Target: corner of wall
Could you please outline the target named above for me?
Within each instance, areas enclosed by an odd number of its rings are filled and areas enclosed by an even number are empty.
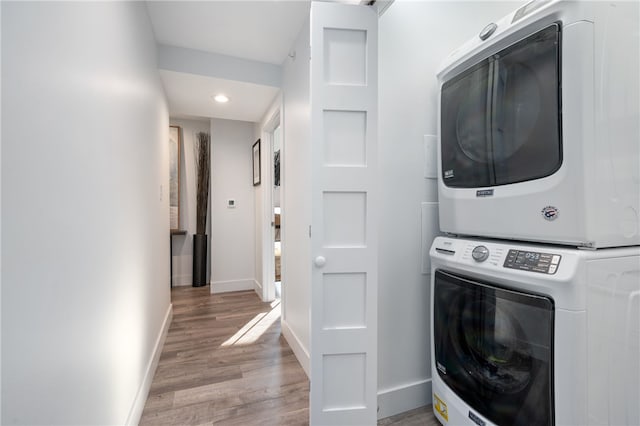
[[[432,379],[428,379],[405,384],[393,388],[378,390],[378,419],[389,417],[427,405],[432,404]]]

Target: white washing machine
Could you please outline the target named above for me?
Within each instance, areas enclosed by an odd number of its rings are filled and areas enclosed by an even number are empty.
[[[640,35],[640,1],[532,1],[486,28],[449,56],[438,73],[439,84],[438,137],[440,229],[445,233],[598,248],[640,245]]]
[[[437,237],[430,250],[432,285],[431,363],[434,413],[443,425],[590,425],[640,425],[640,252],[640,247],[582,250],[545,245],[513,243],[495,240]]]

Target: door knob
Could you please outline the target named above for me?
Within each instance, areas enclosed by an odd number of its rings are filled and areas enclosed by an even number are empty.
[[[326,264],[326,260],[325,257],[321,256],[319,256],[315,258],[314,263],[316,267],[322,267]]]

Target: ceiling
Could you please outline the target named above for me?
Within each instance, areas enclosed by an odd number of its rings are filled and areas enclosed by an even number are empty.
[[[284,60],[308,15],[310,4],[309,0],[287,1],[266,0],[260,1],[251,1],[239,0],[225,1],[216,0],[212,1],[155,1],[146,3],[158,43],[216,53],[280,65]]]
[[[164,70],[159,70],[170,105],[170,113],[173,118],[211,117],[254,122],[259,122],[266,110],[270,106],[277,94],[279,89],[274,87],[177,72]],[[212,96],[217,93],[225,93],[230,99],[228,103],[222,104],[213,101]]]
[[[309,14],[310,0],[283,1],[274,0],[252,1],[239,0],[225,1],[147,1],[147,6],[152,25],[158,44],[191,49],[271,64],[281,65],[285,60],[290,49]],[[168,99],[171,117],[213,117],[249,121],[259,121],[279,90],[269,86],[165,70],[160,72]],[[223,92],[231,99],[224,105],[215,104],[211,99],[213,95]]]

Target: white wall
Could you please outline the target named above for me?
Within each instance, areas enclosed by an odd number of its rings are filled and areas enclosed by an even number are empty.
[[[211,119],[211,194],[211,289],[212,293],[254,289],[255,283],[255,219],[254,192],[252,178],[252,146],[254,142],[254,123],[219,119]],[[227,199],[235,199],[236,208],[227,208]]]
[[[137,424],[152,373],[152,357],[170,310],[169,290],[168,197],[168,110],[156,67],[155,43],[144,3],[118,2],[90,3],[2,3],[2,344],[2,424]]]
[[[309,86],[310,82],[309,45],[310,28],[308,19],[294,44],[295,58],[287,58],[283,67],[283,98],[284,124],[281,178],[283,182],[281,203],[284,213],[281,232],[283,250],[282,259],[282,290],[283,294],[282,313],[282,331],[305,371],[309,372],[309,345],[311,264],[310,241],[308,228],[311,224],[310,127],[310,107]]]
[[[187,286],[192,285],[193,259],[193,236],[196,232],[196,194],[197,180],[195,158],[195,148],[194,144],[198,132],[211,132],[210,119],[193,120],[170,118],[170,124],[181,127],[181,140],[180,165],[181,169],[180,192],[180,229],[188,231],[186,235],[177,235],[173,237],[173,286]],[[207,234],[210,235],[211,221],[207,220]],[[207,270],[207,282],[210,282],[210,270]]]
[[[266,154],[268,146],[261,132],[264,119],[259,123],[255,123],[254,130],[253,143],[261,138],[261,184],[254,187],[254,210],[255,248],[254,256],[255,268],[255,284],[254,288],[259,297],[263,298],[263,291],[265,279],[263,275],[263,253],[265,250],[266,238],[264,238],[264,229],[266,213],[266,206],[268,195],[265,191],[266,185],[266,172],[265,163],[267,155]]]
[[[429,276],[421,274],[421,202],[437,202],[437,181],[424,179],[423,134],[436,135],[437,97],[437,81],[435,75],[438,66],[450,52],[470,38],[476,36],[485,25],[519,7],[522,2],[417,2],[396,0],[381,17],[379,23],[379,115],[380,175],[382,207],[381,216],[379,266],[379,396],[380,418],[431,403]],[[432,235],[426,235],[427,245],[432,239]],[[437,220],[431,216],[426,222]]]

